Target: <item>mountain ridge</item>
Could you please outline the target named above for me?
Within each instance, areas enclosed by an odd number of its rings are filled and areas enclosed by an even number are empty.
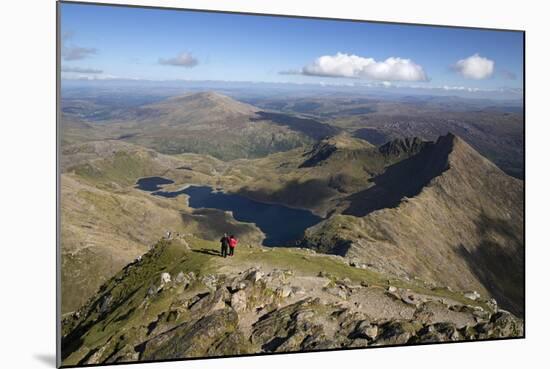
[[[250,118],[255,116],[255,114],[259,109],[252,106],[235,100],[227,96],[211,91],[190,93],[184,95],[172,97],[162,101],[142,107],[138,115],[141,122],[145,124],[149,118],[147,112],[153,112],[152,117],[156,118],[164,115],[168,125],[189,124],[197,125],[206,124],[237,124],[232,126],[234,128],[242,128]]]
[[[392,169],[398,169],[397,174],[385,183],[378,178],[381,185],[366,190],[362,195],[354,194],[340,205],[341,213],[309,229],[306,238],[306,244],[329,253],[334,252],[377,265],[381,269],[403,276],[419,276],[433,281],[440,280],[452,287],[477,289],[496,298],[512,311],[522,314],[523,288],[521,273],[523,262],[523,235],[522,182],[509,176],[455,135],[449,134],[441,137],[435,144],[426,147],[418,154],[427,153],[432,162],[420,160],[425,166],[418,166],[418,156],[414,156],[389,168],[381,177],[385,180]],[[392,203],[369,208],[369,201],[380,195],[390,196],[394,193]],[[406,173],[414,173],[424,180],[417,186],[408,186],[405,179],[411,177]],[[492,258],[503,260],[514,273],[513,277],[503,270]],[[337,224],[346,224],[344,229]]]

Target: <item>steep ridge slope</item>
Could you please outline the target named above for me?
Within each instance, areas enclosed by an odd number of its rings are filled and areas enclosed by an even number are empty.
[[[308,230],[305,244],[323,251],[359,259],[382,270],[406,277],[418,277],[460,289],[477,289],[485,295],[495,297],[499,303],[518,314],[523,314],[523,246],[523,182],[507,175],[458,137],[449,134],[439,138],[436,143],[426,146],[417,154],[388,168],[385,173],[373,179],[374,186],[344,199],[338,207],[340,213]]]
[[[398,140],[393,143],[406,148],[398,152],[391,150],[384,151],[382,147],[377,147],[361,139],[355,138],[344,132],[337,135],[325,138],[301,151],[295,150],[245,162],[235,161],[227,172],[247,177],[236,191],[241,194],[262,201],[283,203],[290,206],[307,208],[323,216],[332,212],[341,199],[371,186],[370,179],[379,175],[389,166],[416,154],[418,148],[426,143],[414,138],[415,145],[407,149],[405,140]],[[245,168],[255,168],[254,172],[249,174],[245,173]]]
[[[518,178],[523,178],[524,124],[522,113],[498,112],[490,109],[484,110],[475,110],[465,112],[459,111],[432,112],[428,113],[409,111],[396,114],[389,110],[385,112],[380,111],[366,116],[357,116],[353,118],[361,123],[355,133],[356,137],[361,137],[376,143],[382,143],[392,139],[417,136],[425,140],[436,140],[440,135],[444,135],[450,132],[460,137],[484,156],[488,158],[507,173]]]

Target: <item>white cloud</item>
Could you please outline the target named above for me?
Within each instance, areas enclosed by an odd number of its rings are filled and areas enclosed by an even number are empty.
[[[476,92],[481,91],[481,89],[473,87],[457,86],[451,86],[445,85],[442,87],[441,88],[447,91],[461,91]]]
[[[85,59],[86,58],[97,53],[97,48],[90,48],[75,46],[68,46],[62,48],[62,53],[64,60],[68,61]]]
[[[463,59],[456,62],[452,67],[465,78],[478,80],[485,79],[489,77],[493,74],[495,62],[487,58],[483,57],[478,54],[475,54],[467,58]]]
[[[89,68],[77,67],[65,66],[60,70],[63,72],[70,73],[74,73],[93,74],[98,74],[103,73],[103,71],[98,69]]]
[[[93,74],[79,73],[71,72],[67,73],[62,71],[61,78],[65,80],[85,80],[89,81],[108,80],[140,80],[139,78],[135,78],[123,77],[114,75],[106,74]]]
[[[411,60],[397,57],[390,57],[383,61],[377,61],[372,58],[367,58],[351,54],[341,53],[334,55],[326,55],[318,58],[310,64],[297,71],[300,74],[311,76],[338,77],[353,78],[362,78],[381,81],[426,81],[428,78],[422,67]],[[291,72],[287,71],[287,74]]]
[[[159,58],[159,64],[166,65],[177,66],[191,68],[198,64],[198,60],[190,53],[181,53],[175,57],[169,58]]]
[[[97,54],[97,49],[95,48],[82,47],[74,44],[69,44],[74,36],[74,31],[65,31],[61,36],[61,52],[63,59],[67,61],[78,60],[84,59],[90,56]]]

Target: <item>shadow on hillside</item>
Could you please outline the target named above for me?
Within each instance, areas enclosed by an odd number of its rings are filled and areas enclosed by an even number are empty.
[[[334,195],[336,191],[330,188],[327,180],[314,179],[310,179],[303,182],[296,180],[292,180],[286,183],[284,187],[273,192],[261,189],[259,190],[251,190],[246,187],[238,191],[238,194],[260,201],[274,202],[284,204],[290,204],[294,206],[309,208],[313,208],[322,203]]]
[[[365,140],[374,145],[381,145],[389,141],[391,137],[376,129],[372,128],[360,128],[353,132],[353,136],[361,139]]]
[[[191,213],[193,214],[181,213],[181,216],[184,223],[196,223],[197,228],[196,233],[199,237],[208,240],[219,240],[224,233],[239,235],[241,238],[245,235],[251,234],[256,232],[256,229],[251,224],[233,223],[231,221],[231,217],[222,210],[214,209],[196,209]]]
[[[221,254],[219,251],[211,249],[205,248],[203,248],[199,250],[191,250],[194,252],[208,255],[215,256],[221,256]]]
[[[370,181],[375,184],[367,189],[354,194],[346,198],[349,202],[349,206],[343,212],[343,214],[361,217],[365,216],[374,211],[386,208],[393,208],[399,205],[403,197],[414,197],[434,178],[438,176],[448,169],[448,156],[452,149],[452,144],[443,137],[441,142],[435,144],[429,143],[416,155],[390,166],[380,175]]]
[[[520,317],[524,317],[524,243],[523,236],[512,231],[508,222],[490,217],[482,213],[476,223],[478,233],[482,242],[472,251],[460,244],[456,252],[468,263],[470,269],[484,286],[492,295],[501,307],[510,311]],[[507,246],[503,246],[495,241],[495,238],[508,240]]]
[[[286,126],[290,129],[304,134],[316,140],[317,140],[340,133],[340,129],[336,128],[313,119],[306,118],[302,118],[290,115],[278,113],[260,111],[255,114],[259,117],[257,118],[251,118],[252,121],[268,120],[278,125]]]

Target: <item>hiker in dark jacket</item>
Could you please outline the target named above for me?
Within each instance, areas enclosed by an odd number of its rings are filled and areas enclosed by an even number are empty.
[[[224,259],[227,255],[228,249],[230,242],[230,241],[226,233],[224,233],[224,236],[220,239],[221,245],[221,254]]]
[[[238,243],[238,239],[233,235],[232,234],[229,238],[229,256],[233,256],[234,255],[234,251]]]

